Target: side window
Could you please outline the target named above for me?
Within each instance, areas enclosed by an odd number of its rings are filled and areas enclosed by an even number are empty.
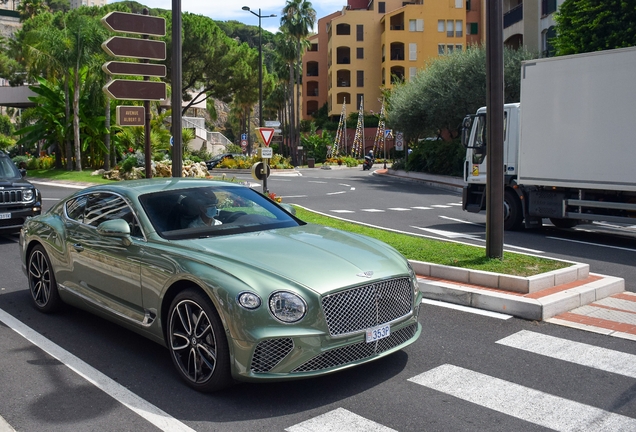
[[[82,223],[84,222],[84,211],[86,206],[87,196],[83,195],[70,200],[66,204],[66,213],[69,218],[75,221]]]
[[[139,224],[131,209],[122,197],[108,193],[99,193],[95,194],[89,194],[84,214],[84,223],[96,227],[101,223],[109,220],[122,219],[129,223],[131,230],[131,236],[136,237],[143,237]]]

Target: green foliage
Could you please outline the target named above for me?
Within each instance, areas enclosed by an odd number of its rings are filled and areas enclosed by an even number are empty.
[[[0,134],[1,134],[9,136],[13,135],[15,130],[13,123],[11,121],[10,117],[6,115],[0,115]]]
[[[450,142],[446,142],[442,140],[424,140],[413,146],[413,151],[409,156],[404,168],[409,171],[424,172],[433,174],[455,176],[461,176],[465,157],[465,149],[461,144],[458,138]],[[396,166],[393,168],[400,168]]]
[[[127,172],[131,172],[133,168],[138,166],[138,161],[136,156],[134,155],[130,155],[124,159],[120,164],[120,171]]]
[[[16,140],[13,138],[9,136],[2,134],[0,134],[0,150],[7,150],[12,147],[16,145]]]
[[[317,134],[317,127],[315,123],[312,123],[308,134],[301,135],[301,144],[308,157],[312,157],[319,163],[323,162],[327,159],[328,146],[333,145],[334,140],[334,136],[325,129],[322,130],[321,134]]]
[[[564,0],[555,16],[557,36],[552,41],[558,55],[564,55],[627,47],[636,46],[636,7],[633,1],[623,0]]]
[[[478,108],[486,104],[486,51],[484,47],[474,47],[463,51],[456,51],[451,55],[440,57],[429,62],[426,68],[419,72],[411,82],[397,85],[390,94],[388,99],[387,122],[394,129],[403,131],[408,139],[415,139],[427,136],[437,135],[440,130],[447,130],[455,134],[459,133],[461,122],[465,115],[476,112]],[[522,60],[536,58],[537,54],[522,50],[515,50],[504,48],[504,62],[505,102],[518,102],[520,93],[520,64]]]

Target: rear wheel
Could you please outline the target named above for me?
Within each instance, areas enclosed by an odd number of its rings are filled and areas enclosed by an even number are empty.
[[[167,343],[174,364],[182,379],[191,387],[202,392],[210,392],[220,390],[232,384],[228,344],[221,321],[209,298],[198,290],[191,288],[178,294],[173,301],[169,311],[167,333]]]
[[[579,222],[575,219],[552,218],[550,218],[550,219],[551,222],[555,227],[560,228],[571,228],[575,227],[578,223]]]
[[[518,197],[514,192],[510,190],[506,190],[504,196],[504,230],[517,230],[521,228],[523,220],[523,217],[520,199]]]
[[[41,311],[46,313],[50,313],[58,310],[62,302],[60,298],[53,270],[48,256],[44,249],[40,244],[33,248],[28,257],[27,264],[27,272],[30,294],[36,308]]]

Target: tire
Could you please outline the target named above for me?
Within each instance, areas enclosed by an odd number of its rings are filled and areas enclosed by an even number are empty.
[[[37,245],[31,251],[28,257],[27,264],[27,276],[31,298],[35,307],[40,311],[46,313],[52,313],[58,310],[62,303],[60,298],[54,273],[50,260],[45,250],[41,245]]]
[[[204,294],[193,288],[189,288],[178,294],[172,302],[169,310],[166,341],[174,364],[181,378],[192,388],[201,392],[211,392],[220,390],[229,386],[233,383],[231,375],[228,345],[224,329],[218,314],[211,302]]]
[[[521,203],[518,197],[514,192],[510,190],[506,190],[504,196],[504,230],[518,230],[522,227],[523,217]]]
[[[575,219],[552,218],[549,219],[554,226],[558,228],[571,228],[575,227],[578,223],[579,222]]]

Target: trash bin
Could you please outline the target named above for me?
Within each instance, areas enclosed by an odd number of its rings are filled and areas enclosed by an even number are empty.
[[[309,168],[314,168],[315,166],[315,158],[307,158],[308,169]]]

